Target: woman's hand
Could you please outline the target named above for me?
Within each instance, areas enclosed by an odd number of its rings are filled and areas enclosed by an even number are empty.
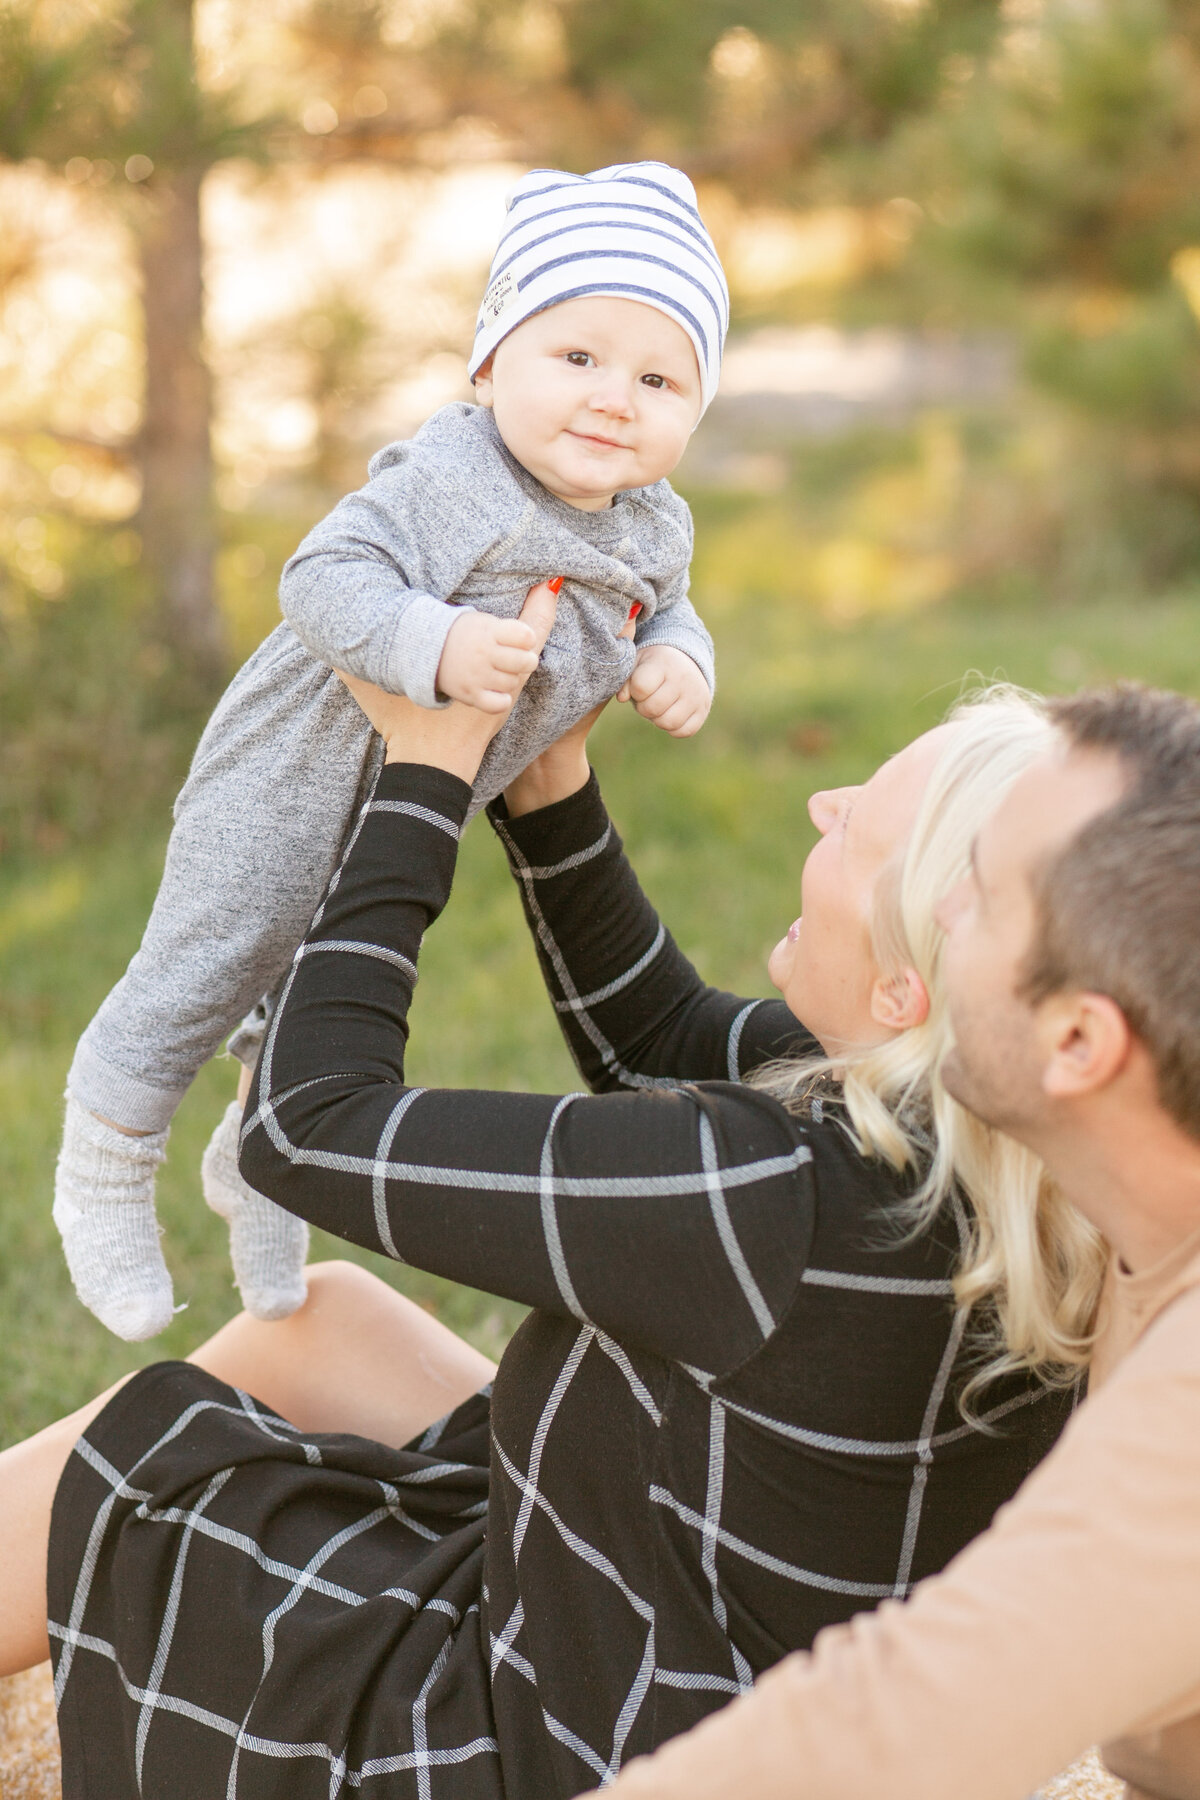
[[[586,739],[606,705],[606,700],[593,709],[536,758],[503,792],[510,818],[515,818],[569,797],[588,783],[590,768],[586,753]],[[618,636],[624,639],[633,639],[636,621],[631,617]]]
[[[509,816],[515,818],[566,798],[580,790],[589,781],[590,769],[586,752],[586,738],[607,704],[607,700],[593,709],[536,758],[503,792]]]
[[[457,700],[445,708],[428,709],[341,671],[336,671],[377,732],[385,739],[387,762],[409,762],[438,767],[472,784],[489,743],[508,716],[553,627],[558,601],[557,594],[546,581],[530,589],[515,630],[527,634],[526,647],[533,657],[516,690],[502,709],[486,712]]]

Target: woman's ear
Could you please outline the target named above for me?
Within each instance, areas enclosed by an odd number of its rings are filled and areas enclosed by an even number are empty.
[[[870,1011],[875,1022],[897,1032],[912,1028],[925,1022],[930,1010],[929,994],[923,980],[915,969],[908,967],[898,972],[877,978],[871,992]]]

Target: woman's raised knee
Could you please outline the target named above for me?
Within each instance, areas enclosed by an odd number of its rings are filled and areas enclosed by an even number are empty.
[[[376,1274],[347,1259],[334,1258],[306,1266],[305,1274],[309,1292],[307,1302],[298,1317],[309,1311],[354,1310],[378,1301],[386,1295],[389,1302],[402,1297]]]

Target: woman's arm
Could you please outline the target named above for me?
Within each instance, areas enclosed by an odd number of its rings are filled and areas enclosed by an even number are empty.
[[[338,1235],[493,1292],[588,1322],[629,1344],[722,1373],[758,1348],[786,1311],[802,1271],[811,1229],[807,1148],[785,1112],[752,1091],[624,1093],[600,1098],[416,1089],[404,1083],[407,1019],[421,939],[446,902],[470,792],[467,777],[490,718],[463,707],[436,714],[391,703],[403,725],[389,734],[388,762],[285,984],[259,1063],[243,1129],[241,1168],[254,1188]],[[426,761],[400,760],[419,743]]]
[[[740,1080],[755,1067],[775,1057],[817,1048],[814,1041],[781,1001],[746,999],[705,985],[658,918],[642,890],[605,809],[584,749],[590,718],[532,765],[488,812],[505,847],[534,938],[547,987],[572,1053],[588,1084],[596,1091],[645,1088],[669,1082],[715,1079]]]

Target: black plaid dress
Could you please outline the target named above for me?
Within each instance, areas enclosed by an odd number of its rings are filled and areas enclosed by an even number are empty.
[[[516,822],[497,816],[555,1004],[593,1096],[414,1090],[403,1083],[406,1018],[422,935],[446,901],[470,790],[438,770],[387,766],[287,982],[261,1058],[243,1139],[243,1171],[259,1189],[342,1237],[533,1306],[505,1356],[495,1386],[400,1452],[355,1437],[309,1436],[186,1364],[159,1365],[134,1378],[89,1429],[65,1470],[53,1516],[49,1602],[68,1800],[323,1800],[361,1790],[371,1800],[545,1800],[604,1785],[627,1759],[695,1723],[824,1626],[907,1590],[978,1533],[1058,1436],[1070,1401],[1022,1377],[989,1392],[990,1435],[965,1426],[954,1404],[975,1352],[950,1281],[967,1222],[958,1203],[915,1243],[888,1222],[903,1188],[887,1170],[856,1155],[834,1118],[801,1123],[739,1078],[765,1058],[810,1042],[783,1006],[707,990],[658,922],[622,855],[595,788]]]

